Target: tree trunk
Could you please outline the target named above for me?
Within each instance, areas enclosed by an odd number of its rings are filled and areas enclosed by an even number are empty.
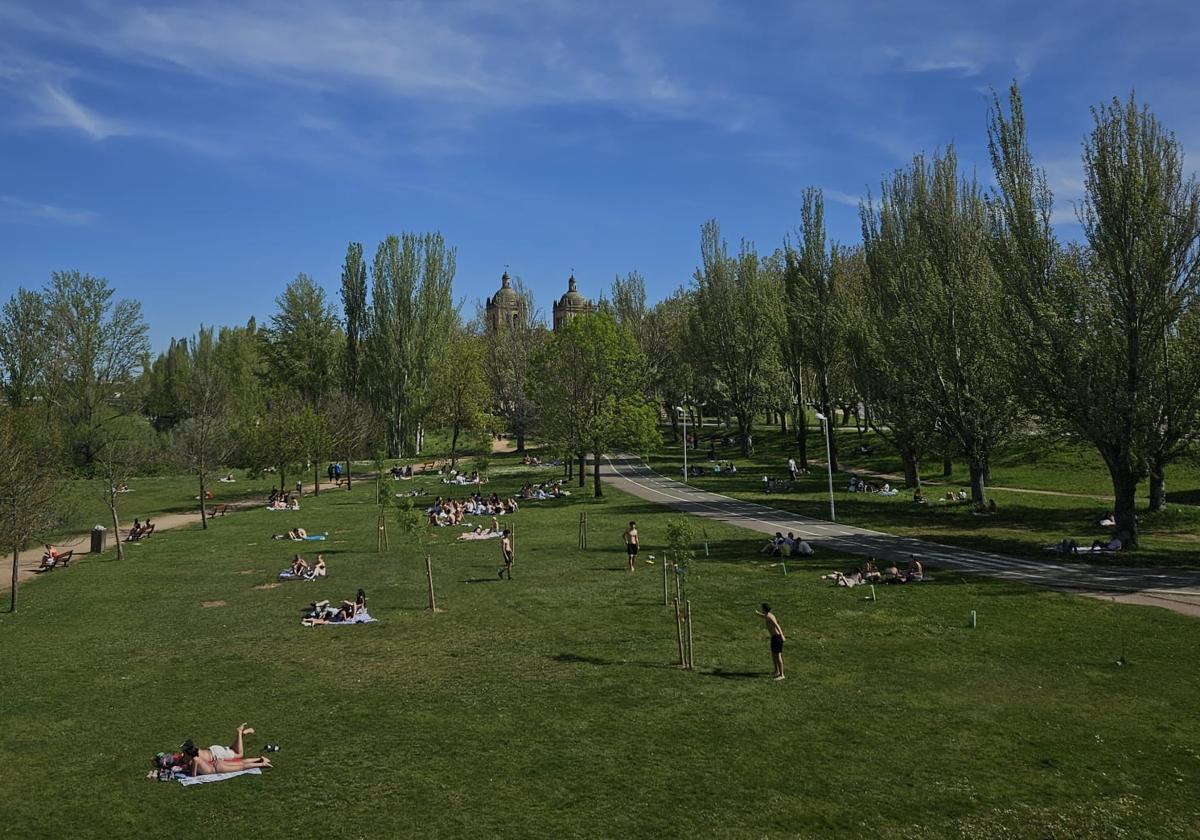
[[[581,449],[578,453],[578,463],[579,467],[578,474],[578,486],[581,488],[585,487],[586,483],[586,457],[584,452]]]
[[[523,427],[519,427],[515,430],[516,438],[516,452],[521,453],[525,452],[526,447],[525,440],[525,432]]]
[[[124,553],[123,542],[120,536],[118,515],[115,494],[111,494],[109,504],[113,527],[113,534],[116,541],[117,559],[124,560]]]
[[[601,459],[601,452],[597,450],[593,452],[593,470],[594,498],[601,498],[603,497],[600,467]]]
[[[794,427],[796,431],[799,466],[806,471],[809,469],[807,454],[808,430],[807,425],[807,416],[805,408],[802,403],[799,407]]]
[[[906,489],[920,489],[920,478],[919,459],[902,452],[902,457],[905,485]]]
[[[842,414],[841,426],[849,425],[852,412],[852,406],[848,405],[841,406]]]
[[[279,467],[280,492],[283,493],[285,488],[285,469],[283,464],[281,463]]]
[[[986,504],[986,492],[984,472],[985,472],[984,464],[979,459],[971,459],[969,462],[969,468],[971,488],[971,499],[974,504]]]
[[[14,613],[17,611],[18,593],[19,561],[19,557],[20,551],[19,547],[14,546],[13,553],[11,575],[10,606],[10,613]]]
[[[199,492],[200,510],[202,529],[207,529],[208,525],[206,511],[206,496],[204,476],[203,471],[199,471]],[[114,510],[114,523],[115,521],[115,508]]]
[[[1114,465],[1109,462],[1109,469],[1112,482],[1114,498],[1114,515],[1116,523],[1116,534],[1121,538],[1124,548],[1136,548],[1138,544],[1138,528],[1135,510],[1137,486],[1139,481],[1133,471],[1123,464]]]
[[[1165,468],[1163,464],[1156,463],[1150,468],[1149,485],[1149,508],[1151,512],[1160,512],[1166,509]]]
[[[787,415],[786,411],[781,410],[778,414],[779,415],[780,431],[783,436],[786,437],[788,433],[788,428]]]
[[[459,435],[459,426],[456,422],[452,427],[452,433],[451,450],[450,454],[451,458],[451,468],[455,467],[457,463],[457,457],[456,448]]]
[[[346,468],[346,476],[347,490],[351,489],[352,485],[351,476],[351,461],[348,456],[345,462]]]
[[[942,473],[942,477],[947,478],[951,477],[953,472],[953,466],[951,457],[948,454],[943,456]]]
[[[678,443],[680,439],[680,426],[678,416],[672,404],[666,404],[666,412],[671,423],[672,437],[672,443]]]
[[[752,417],[739,413],[735,415],[737,423],[740,446],[740,451],[743,457],[748,457],[752,454],[751,437],[753,422]]]

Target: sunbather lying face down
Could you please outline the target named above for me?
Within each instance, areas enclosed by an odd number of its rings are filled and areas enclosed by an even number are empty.
[[[218,773],[235,772],[254,767],[271,767],[270,759],[263,757],[247,757],[244,753],[244,735],[254,734],[254,729],[243,724],[237,728],[234,742],[228,746],[214,745],[207,748],[196,748],[190,739],[184,743],[177,754],[160,754],[152,760],[156,767],[168,769],[177,767],[190,776],[207,775]]]

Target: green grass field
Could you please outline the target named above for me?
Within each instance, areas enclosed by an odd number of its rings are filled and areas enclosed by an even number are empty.
[[[670,515],[627,495],[526,504],[516,516],[518,555],[514,582],[499,582],[496,542],[454,544],[454,528],[435,531],[430,545],[442,614],[427,615],[421,552],[391,530],[392,551],[376,554],[372,487],[347,493],[326,493],[293,515],[253,509],[218,520],[207,533],[191,528],[157,534],[127,560],[89,559],[23,588],[21,612],[0,615],[0,787],[4,792],[0,835],[15,837],[202,835],[393,837],[397,836],[682,837],[1190,837],[1200,832],[1200,709],[1192,664],[1200,623],[1164,610],[1132,607],[944,574],[928,586],[880,588],[878,601],[820,583],[817,574],[849,562],[832,556],[781,568],[755,554],[760,536],[708,523],[711,557],[697,560],[688,588],[695,610],[697,673],[676,669],[672,613],[663,606],[659,566],[624,572],[620,535],[627,519],[637,518],[647,554],[656,553]],[[145,780],[150,755],[190,737],[203,744],[226,742],[242,720],[258,727],[251,743],[283,745],[266,774],[191,789]],[[331,535],[301,550],[325,549],[330,579],[269,587],[298,544],[270,541],[269,534],[295,524]],[[301,628],[300,609],[313,598],[345,598],[365,587],[378,625]],[[769,599],[788,635],[786,682],[772,683],[765,634],[752,609]],[[500,458],[491,489],[513,489],[539,472]],[[578,513],[589,512],[592,549],[577,550]]]
[[[969,487],[962,463],[956,463],[953,477],[942,479],[940,462],[927,466],[929,505],[913,505],[910,491],[891,497],[847,492],[847,474],[833,476],[838,521],[901,535],[1035,559],[1048,557],[1042,548],[1071,536],[1086,545],[1110,532],[1097,524],[1112,504],[1086,495],[1103,495],[1107,475],[1097,456],[1082,448],[1044,441],[1015,444],[998,453],[990,495],[1001,508],[998,516],[973,516],[970,504],[936,501],[949,488]],[[766,494],[761,480],[764,475],[786,477],[786,460],[793,450],[793,439],[772,430],[760,430],[755,436],[756,452],[750,460],[740,456],[736,446],[716,446],[717,458],[734,460],[740,470],[736,476],[707,474],[691,480],[695,486],[818,518],[829,519],[828,477],[824,471],[825,448],[819,433],[809,435],[810,457],[820,462],[788,492]],[[1180,464],[1168,473],[1169,502],[1167,511],[1150,514],[1144,495],[1140,500],[1141,548],[1116,555],[1091,558],[1131,566],[1200,566],[1200,507],[1178,501],[1200,498],[1200,474],[1190,465]],[[858,453],[858,437],[852,428],[839,430],[842,469],[867,469],[878,475],[900,473],[900,462],[888,444],[877,436],[865,436],[871,454]],[[681,476],[682,447],[669,444],[648,459],[654,468],[671,477]],[[689,453],[690,463],[709,468],[707,438],[699,450]],[[1051,492],[1020,492],[1018,488]],[[1053,492],[1086,494],[1057,495]]]

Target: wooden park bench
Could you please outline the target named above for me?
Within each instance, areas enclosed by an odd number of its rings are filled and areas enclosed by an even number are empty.
[[[69,567],[74,551],[70,550],[59,554],[50,565],[42,566],[34,571],[38,574],[51,571],[56,568],[65,568]]]
[[[230,504],[222,503],[212,506],[209,510],[209,518],[226,515],[231,509]]]

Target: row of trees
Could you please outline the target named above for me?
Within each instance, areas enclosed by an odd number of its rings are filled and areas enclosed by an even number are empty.
[[[1111,472],[1119,527],[1136,543],[1135,495],[1148,478],[1153,509],[1165,503],[1164,468],[1189,450],[1200,428],[1200,307],[1200,190],[1184,172],[1178,141],[1132,99],[1097,107],[1083,157],[1087,192],[1076,211],[1084,234],[1079,242],[1059,242],[1050,223],[1055,200],[1030,151],[1020,95],[1014,86],[1006,102],[995,98],[988,123],[994,187],[961,172],[953,147],[917,157],[860,202],[862,243],[851,246],[828,241],[821,191],[804,191],[796,231],[768,255],[744,241],[732,252],[714,220],[702,226],[699,264],[692,283],[650,306],[640,274],[618,277],[597,308],[551,334],[519,277],[517,316],[488,329],[480,312],[468,321],[451,295],[456,255],[439,234],[406,234],[381,241],[369,263],[359,242],[345,251],[338,311],[319,284],[302,274],[286,287],[267,323],[202,330],[151,360],[138,304],[115,300],[107,282],[76,273],[55,274],[42,292],[19,290],[0,312],[0,369],[9,413],[41,412],[73,467],[101,475],[114,488],[152,452],[169,452],[205,480],[217,465],[278,468],[281,481],[294,464],[311,464],[318,489],[322,463],[384,452],[394,457],[418,455],[429,427],[447,428],[453,460],[465,433],[507,431],[521,450],[533,434],[583,479],[589,452],[597,495],[600,454],[616,447],[651,447],[664,416],[678,435],[678,410],[724,416],[748,455],[761,417],[793,433],[799,461],[808,466],[808,411],[843,415],[889,439],[901,455],[908,485],[919,486],[924,462],[955,456],[967,462],[974,501],[985,502],[991,458],[1005,441],[1039,427],[1094,445]]]

